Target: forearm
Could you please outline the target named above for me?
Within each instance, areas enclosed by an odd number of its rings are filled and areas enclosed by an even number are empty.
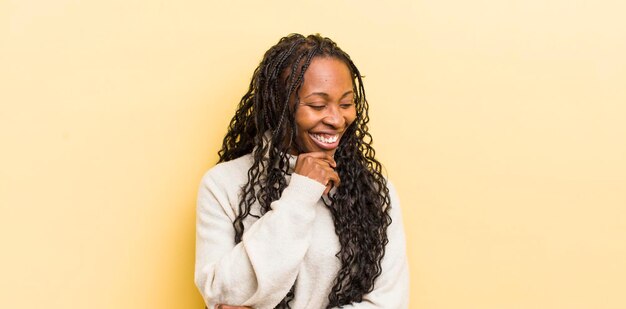
[[[284,191],[280,199],[271,204],[272,209],[253,224],[246,229],[241,243],[233,246],[233,234],[232,221],[221,211],[218,198],[211,198],[211,192],[207,192],[205,197],[199,197],[197,234],[196,284],[208,305],[223,304],[248,305],[255,307],[264,307],[279,302],[287,293],[293,284],[297,275],[298,268],[309,246],[312,224],[315,217],[315,204],[324,189],[322,185],[294,173],[291,183]]]

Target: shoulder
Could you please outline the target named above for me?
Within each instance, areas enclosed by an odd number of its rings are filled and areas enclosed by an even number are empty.
[[[202,186],[215,187],[223,189],[231,189],[233,188],[238,190],[241,186],[247,182],[247,177],[248,171],[252,164],[253,160],[251,154],[247,154],[236,159],[219,163],[207,171],[202,178]]]
[[[391,208],[389,209],[399,208],[399,199],[398,194],[394,185],[392,181],[385,177],[385,180],[386,186],[389,192],[390,201],[390,205],[385,205],[385,208],[389,206]]]
[[[398,195],[396,189],[396,188],[393,183],[393,182],[388,179],[386,180],[388,191],[389,189],[389,193],[391,200],[393,206],[394,202],[398,203]]]

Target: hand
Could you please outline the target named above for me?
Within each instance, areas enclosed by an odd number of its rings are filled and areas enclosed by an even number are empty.
[[[215,309],[253,309],[252,307],[242,306],[233,306],[227,305],[219,304],[215,306]]]
[[[333,157],[324,152],[310,152],[298,155],[294,172],[298,174],[312,179],[326,186],[324,193],[325,196],[333,186],[338,187],[341,182],[337,173],[334,169],[336,168],[336,163]]]

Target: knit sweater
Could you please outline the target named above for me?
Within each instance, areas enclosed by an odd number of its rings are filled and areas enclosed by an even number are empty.
[[[207,172],[202,179],[198,194],[196,240],[195,282],[208,308],[212,309],[217,304],[250,306],[256,309],[274,308],[285,296],[295,282],[295,295],[289,306],[295,309],[319,309],[328,306],[328,298],[341,265],[339,260],[335,255],[340,249],[331,214],[321,199],[326,186],[307,177],[294,173],[287,177],[288,184],[279,199],[270,204],[272,209],[259,218],[248,216],[243,220],[245,229],[241,242],[235,245],[233,222],[238,214],[241,187],[247,183],[247,173],[253,162],[250,154],[234,160],[218,164]],[[398,197],[392,184],[388,182],[391,201],[390,215],[393,221],[386,231],[389,239],[382,262],[382,272],[375,282],[373,291],[365,295],[360,303],[352,303],[341,308],[407,308],[409,279],[405,247],[405,238]],[[260,214],[258,202],[252,205],[251,214]],[[291,156],[290,167],[293,171],[297,157]]]

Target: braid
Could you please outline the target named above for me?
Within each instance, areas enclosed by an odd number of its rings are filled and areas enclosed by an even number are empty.
[[[304,75],[314,57],[334,57],[344,62],[352,73],[356,110],[356,119],[346,130],[335,153],[336,170],[342,182],[333,196],[323,199],[332,215],[340,249],[336,256],[342,264],[329,295],[329,308],[362,301],[364,295],[372,291],[376,280],[382,272],[381,263],[388,240],[386,231],[391,221],[389,214],[390,199],[386,180],[382,173],[382,166],[375,158],[372,138],[368,130],[368,106],[361,74],[348,55],[339,48],[332,40],[316,35],[305,36],[293,34],[280,39],[278,43],[266,52],[260,64],[255,70],[248,90],[239,103],[235,114],[230,123],[219,154],[219,162],[224,162],[252,153],[253,162],[247,174],[247,182],[242,188],[238,214],[233,223],[235,231],[234,243],[241,242],[244,231],[243,221],[247,216],[260,217],[269,211],[272,202],[279,199],[287,184],[285,176],[289,174],[289,149],[298,146],[295,142],[297,125],[293,116],[299,105],[294,103],[293,110],[288,103],[292,96],[299,102],[298,92],[304,82]],[[289,302],[295,297],[295,284],[275,308],[290,308]],[[260,214],[251,213],[252,206],[258,202]],[[267,143],[263,142],[265,133],[268,129],[272,133]]]

